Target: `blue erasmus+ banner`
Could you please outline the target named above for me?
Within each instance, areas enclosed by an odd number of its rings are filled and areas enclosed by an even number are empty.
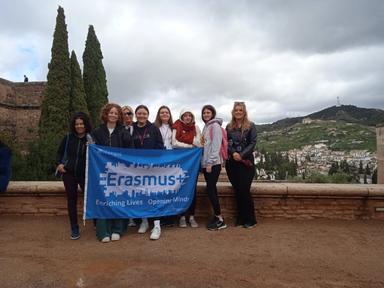
[[[84,206],[84,219],[136,218],[156,217],[181,214],[188,209],[192,202],[199,169],[202,148],[166,150],[129,149],[101,146],[93,144],[88,146],[87,157],[86,178]]]

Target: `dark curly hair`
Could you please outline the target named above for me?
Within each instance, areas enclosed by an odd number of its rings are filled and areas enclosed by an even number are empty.
[[[73,114],[70,121],[70,129],[71,133],[76,134],[75,125],[75,121],[78,119],[84,120],[83,121],[85,128],[85,133],[90,133],[92,130],[92,126],[89,117],[86,113],[82,112],[77,112]]]

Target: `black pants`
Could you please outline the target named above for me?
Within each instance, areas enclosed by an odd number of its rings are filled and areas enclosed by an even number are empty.
[[[83,178],[76,177],[67,171],[66,173],[64,173],[62,178],[63,180],[67,196],[67,203],[68,213],[70,221],[71,229],[74,229],[78,227],[77,202],[78,192],[77,194],[78,185],[80,185],[81,190],[84,191],[85,179]]]
[[[248,224],[252,225],[256,223],[256,218],[254,208],[254,204],[253,199],[250,192],[250,188],[255,174],[255,166],[246,166],[241,162],[232,160],[228,160],[226,164],[226,171],[229,179],[235,191],[236,198],[237,204],[237,224],[241,225]]]
[[[191,205],[190,206],[187,211],[182,214],[182,216],[194,216],[195,214],[196,200],[197,190],[198,174],[197,174],[195,186],[195,188]]]
[[[206,183],[206,190],[212,206],[215,215],[221,215],[221,210],[218,196],[216,184],[217,184],[221,169],[221,165],[220,164],[212,166],[212,170],[211,173],[207,173],[206,169],[204,168],[203,167],[203,172]]]

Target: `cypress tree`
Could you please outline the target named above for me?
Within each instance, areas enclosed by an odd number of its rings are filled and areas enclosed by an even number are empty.
[[[64,9],[59,6],[56,20],[56,24],[51,52],[51,61],[48,65],[49,70],[47,77],[47,84],[42,105],[39,127],[39,134],[41,138],[50,137],[55,139],[59,136],[61,137],[68,129],[70,89],[71,84],[70,75],[70,64],[68,46],[68,35],[65,20]]]
[[[26,160],[27,164],[32,170],[31,178],[35,180],[44,180],[49,179],[49,175],[53,175],[57,148],[64,134],[68,131],[69,107],[71,81],[70,76],[70,63],[68,45],[68,35],[65,20],[64,10],[60,5],[57,11],[56,23],[51,51],[51,60],[48,65],[47,84],[42,103],[41,114],[39,122],[39,141],[33,145],[35,149],[31,149],[29,156]]]
[[[362,161],[360,160],[358,173],[360,174],[364,174],[363,165]]]
[[[83,74],[84,85],[86,96],[86,100],[91,120],[94,126],[98,125],[100,122],[99,116],[102,106],[108,102],[108,95],[105,70],[102,62],[103,56],[101,51],[100,44],[94,30],[94,28],[91,24],[89,27],[83,58],[84,67]]]
[[[365,169],[365,174],[367,175],[371,175],[371,171],[367,163]]]
[[[76,55],[74,51],[72,51],[70,60],[71,76],[70,104],[69,109],[71,116],[75,112],[81,111],[88,114],[88,110],[87,106],[85,93],[83,81],[79,64]]]

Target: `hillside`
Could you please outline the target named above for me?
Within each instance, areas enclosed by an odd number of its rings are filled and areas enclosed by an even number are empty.
[[[342,105],[340,106],[333,106],[311,114],[305,116],[292,118],[286,118],[275,122],[271,124],[257,125],[258,130],[259,132],[268,131],[273,131],[277,130],[291,127],[291,126],[302,122],[304,118],[310,118],[313,120],[333,120],[346,122],[359,124],[365,126],[376,126],[377,124],[384,123],[384,110],[363,108],[358,107],[351,105]]]
[[[291,149],[298,148],[308,145],[320,143],[324,143],[332,150],[343,150],[347,151],[355,149],[360,149],[372,151],[376,151],[376,133],[374,127],[363,125],[356,123],[348,123],[343,121],[327,120],[318,120],[308,124],[297,123],[292,125],[287,128],[278,129],[270,131],[259,132],[257,146],[259,151],[263,148],[267,151],[287,151]]]

